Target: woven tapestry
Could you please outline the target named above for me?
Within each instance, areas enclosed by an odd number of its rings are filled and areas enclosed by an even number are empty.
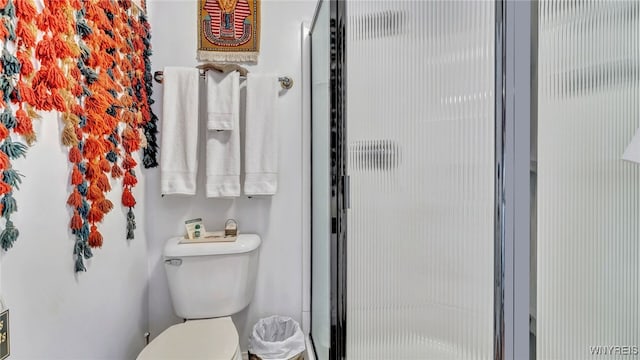
[[[74,237],[75,272],[86,271],[84,261],[93,256],[93,250],[102,247],[104,240],[99,228],[105,217],[116,205],[106,197],[114,184],[122,187],[121,203],[126,214],[126,228],[121,237],[132,241],[136,229],[134,188],[138,182],[136,152],[143,150],[142,160],[145,167],[157,167],[157,118],[152,111],[151,56],[150,26],[145,15],[146,1],[118,0],[44,0],[37,3],[33,0],[0,0],[0,42],[2,46],[0,61],[0,217],[4,219],[4,229],[0,223],[0,247],[6,251],[13,247],[20,234],[12,216],[18,209],[14,192],[18,190],[23,180],[22,174],[13,167],[14,160],[27,156],[28,147],[37,141],[32,121],[39,117],[37,111],[57,111],[64,126],[60,135],[62,144],[69,149],[67,163],[63,164],[70,172],[69,183],[60,185],[60,189],[68,189],[70,193],[66,203],[71,207],[69,227]]]
[[[199,36],[198,61],[243,62],[257,62],[260,36],[260,0],[199,0],[198,18],[199,22]]]

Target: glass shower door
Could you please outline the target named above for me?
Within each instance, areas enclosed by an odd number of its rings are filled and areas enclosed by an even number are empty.
[[[346,113],[350,204],[347,219],[347,359],[457,359],[493,359],[494,309],[494,171],[495,152],[494,87],[495,3],[491,1],[347,1],[346,6]]]
[[[534,318],[537,358],[570,360],[595,359],[640,359],[640,164],[621,159],[640,124],[640,3],[636,1],[580,1],[542,0],[537,3],[539,13],[537,163],[537,295],[533,304],[537,311]]]

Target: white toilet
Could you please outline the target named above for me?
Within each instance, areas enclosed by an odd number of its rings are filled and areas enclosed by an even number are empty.
[[[181,237],[172,238],[167,243],[164,250],[164,260],[174,312],[186,322],[169,327],[146,346],[138,356],[137,360],[180,359],[242,360],[238,335],[230,316],[244,309],[250,302],[254,294],[257,271],[259,248],[261,241],[257,234],[240,234],[235,242],[225,242],[186,244],[180,244]]]

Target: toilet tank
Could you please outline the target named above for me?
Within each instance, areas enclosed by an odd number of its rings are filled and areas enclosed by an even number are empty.
[[[195,319],[221,317],[228,316],[238,312],[245,308],[253,298],[256,280],[260,241],[260,236],[253,234],[240,234],[235,242],[221,242],[180,244],[182,237],[172,238],[168,240],[164,249],[164,261],[173,307],[176,315],[184,319]]]

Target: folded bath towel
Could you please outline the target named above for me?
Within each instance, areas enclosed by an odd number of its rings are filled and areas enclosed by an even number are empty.
[[[161,139],[162,140],[160,169],[161,175],[161,191],[162,195],[175,194],[195,195],[196,191],[198,120],[199,70],[194,68],[168,67],[164,69],[164,85],[163,108]]]
[[[212,70],[207,72],[207,110],[208,114],[207,127],[210,130],[233,130],[236,122],[233,117],[238,117],[239,105],[239,73],[236,71],[226,74],[222,74]]]
[[[266,74],[258,74],[248,73],[247,78],[247,99],[245,153],[245,171],[244,194],[249,195],[273,195],[277,192],[278,179],[278,126],[275,111],[276,107],[278,83],[276,75]]]
[[[206,155],[206,197],[235,197],[239,196],[241,191],[240,184],[240,139],[239,118],[236,111],[236,116],[233,117],[232,130],[225,131],[207,130]]]

